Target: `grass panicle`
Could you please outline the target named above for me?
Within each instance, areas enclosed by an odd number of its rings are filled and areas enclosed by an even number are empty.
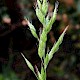
[[[41,59],[41,73],[39,72],[37,66],[36,67],[36,71],[34,71],[34,67],[32,65],[25,57],[21,52],[21,54],[25,60],[27,65],[28,65],[28,67],[32,70],[35,75],[37,79],[38,80],[46,80],[46,72],[47,66],[49,63],[49,62],[52,58],[54,54],[59,48],[60,44],[62,43],[63,39],[64,36],[66,31],[67,31],[68,27],[69,26],[67,26],[61,35],[58,40],[53,46],[51,50],[46,53],[45,54],[46,50],[45,52],[46,46],[47,36],[50,31],[52,28],[52,26],[56,19],[58,8],[59,3],[58,0],[55,4],[54,12],[52,12],[52,17],[51,18],[49,17],[48,8],[48,1],[46,0],[37,0],[37,5],[35,11],[36,11],[36,15],[41,23],[43,24],[43,28],[41,32],[40,33],[40,39],[39,39],[37,34],[36,31],[35,27],[28,21],[28,25],[33,36],[38,39],[39,43],[38,52],[38,54]]]

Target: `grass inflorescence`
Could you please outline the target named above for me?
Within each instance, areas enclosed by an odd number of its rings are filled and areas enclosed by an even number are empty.
[[[35,27],[27,20],[28,24],[29,27],[32,34],[39,42],[38,50],[38,54],[41,60],[41,71],[39,71],[36,65],[36,70],[35,72],[34,68],[31,63],[27,60],[23,54],[24,53],[21,53],[26,62],[28,66],[33,72],[35,75],[37,79],[38,80],[46,80],[46,72],[47,66],[49,63],[49,62],[52,58],[54,54],[59,48],[60,44],[62,43],[63,39],[65,33],[68,28],[68,26],[67,26],[61,35],[56,43],[55,43],[50,51],[46,53],[45,49],[46,51],[46,46],[47,36],[50,31],[52,28],[52,26],[56,19],[58,8],[59,3],[58,0],[55,4],[55,7],[53,12],[52,13],[52,17],[49,17],[48,8],[48,1],[46,0],[37,0],[35,12],[36,12],[36,15],[41,23],[43,24],[43,28],[41,33],[39,38],[38,35],[37,35]]]

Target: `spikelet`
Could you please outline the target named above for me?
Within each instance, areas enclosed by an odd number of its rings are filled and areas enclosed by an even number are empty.
[[[47,0],[43,0],[42,9],[43,14],[46,15],[48,11],[48,4]]]
[[[31,63],[27,60],[23,54],[22,52],[21,54],[26,62],[27,66],[33,71],[34,74],[34,69]]]
[[[42,6],[42,5],[40,0],[37,0],[37,4],[39,9],[41,10]]]
[[[58,40],[52,48],[50,52],[49,53],[48,58],[49,56],[49,61],[52,59],[53,55],[59,48],[59,47],[63,40],[63,38],[65,34],[65,33],[67,30],[69,26],[67,26],[61,35]]]
[[[55,4],[55,8],[52,16],[46,27],[46,29],[45,29],[47,33],[51,30],[53,22],[54,23],[55,22],[57,14],[57,10],[59,3],[57,1]]]
[[[45,33],[44,28],[40,37],[39,43],[38,54],[41,59],[43,59],[41,58],[45,56],[45,50],[46,46],[47,36],[46,31]]]
[[[37,6],[36,8],[36,14],[40,22],[43,24],[45,23],[45,17],[42,12]]]
[[[28,24],[28,25],[33,36],[38,39],[38,35],[37,35],[35,27],[28,21],[27,20]]]

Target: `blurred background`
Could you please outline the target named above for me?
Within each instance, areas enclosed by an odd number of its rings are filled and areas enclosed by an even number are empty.
[[[34,25],[37,31],[37,34],[39,34],[40,30],[41,27],[42,29],[42,25],[37,18],[35,14],[35,8],[36,0],[0,0],[0,80],[36,80],[36,79],[34,75],[27,66],[25,62],[20,53],[23,52],[23,53],[26,57],[33,65],[33,66],[38,65],[36,66],[40,67],[40,59],[38,56],[37,52],[38,44],[37,40],[33,37],[27,25],[27,23],[24,18],[25,17]],[[59,49],[56,53],[53,58],[50,62],[48,66],[47,73],[47,80],[80,80],[80,0],[58,0],[59,2],[59,6],[58,11],[57,18],[54,24],[52,29],[48,35],[47,46],[48,47],[51,49],[51,48],[55,42],[56,41],[57,41],[60,35],[68,24],[69,26],[69,28],[65,35],[64,40]],[[54,10],[54,7],[56,0],[49,0],[49,7],[48,11],[51,12]]]

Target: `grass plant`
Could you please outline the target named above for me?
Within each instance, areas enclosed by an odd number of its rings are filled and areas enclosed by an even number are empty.
[[[40,36],[37,35],[35,27],[31,24],[33,23],[31,23],[26,19],[28,23],[28,25],[32,34],[39,42],[38,50],[38,54],[41,60],[41,71],[38,70],[37,66],[33,67],[33,66],[29,61],[23,54],[22,52],[21,54],[25,60],[27,65],[32,71],[36,77],[37,79],[38,80],[46,80],[47,75],[46,77],[46,71],[47,67],[55,52],[58,51],[59,47],[63,40],[63,38],[67,29],[68,29],[68,25],[60,36],[56,43],[55,43],[50,51],[47,51],[47,54],[45,50],[46,50],[46,46],[47,36],[50,31],[52,28],[52,26],[56,19],[58,8],[59,3],[58,0],[55,4],[55,7],[53,12],[51,13],[48,12],[48,1],[46,0],[37,0],[36,5],[36,10],[35,8],[36,15],[41,23],[42,23],[43,27],[42,31],[41,32]],[[50,15],[50,14],[52,14],[51,18]],[[35,70],[36,68],[36,72]]]

